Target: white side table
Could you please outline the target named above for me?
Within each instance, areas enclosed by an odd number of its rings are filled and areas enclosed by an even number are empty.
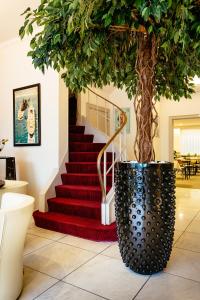
[[[28,182],[24,181],[12,180],[5,180],[5,185],[1,188],[0,189],[0,208],[1,206],[1,199],[3,194],[7,192],[19,193],[26,194],[27,194],[27,192]]]

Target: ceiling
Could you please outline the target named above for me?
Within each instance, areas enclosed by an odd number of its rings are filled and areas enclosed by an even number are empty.
[[[190,127],[195,128],[193,127],[199,128],[200,126],[200,117],[198,118],[182,119],[178,119],[174,120],[174,128],[192,128]]]
[[[40,4],[41,0],[0,0],[0,43],[6,42],[7,40],[12,39],[17,37],[19,29],[23,23],[23,19],[24,19],[20,14],[28,7],[34,8],[38,6]]]

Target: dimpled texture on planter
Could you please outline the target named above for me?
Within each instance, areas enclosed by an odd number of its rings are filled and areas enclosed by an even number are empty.
[[[150,163],[118,162],[115,171],[115,200],[116,204],[115,209],[119,247],[123,261],[127,267],[138,273],[147,275],[162,271],[166,266],[171,253],[173,242],[175,219],[175,175],[172,163],[164,162]]]

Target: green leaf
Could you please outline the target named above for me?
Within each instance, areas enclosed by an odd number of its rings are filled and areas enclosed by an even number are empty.
[[[25,14],[31,10],[29,6],[21,15],[21,16]]]
[[[167,49],[168,47],[168,41],[165,41],[161,46],[162,48]]]
[[[149,34],[153,32],[153,26],[151,24],[148,28],[148,32]]]
[[[141,0],[135,0],[135,4],[138,9],[140,8],[143,1]]]
[[[28,34],[32,34],[33,32],[33,27],[31,23],[28,25],[27,32]]]
[[[32,38],[34,39],[31,39],[30,46],[33,50],[35,48],[37,44],[36,43],[36,38]]]
[[[161,14],[161,7],[159,6],[157,6],[155,10],[155,14],[154,15],[157,22],[160,22]]]
[[[55,44],[56,44],[60,42],[61,40],[61,35],[60,34],[56,34],[53,38],[54,45]]]
[[[22,40],[25,34],[25,29],[23,25],[19,30],[19,35]]]
[[[176,45],[179,39],[179,31],[177,31],[174,36],[174,41]]]
[[[168,0],[168,7],[170,8],[172,5],[172,0]]]
[[[162,96],[178,101],[183,96],[188,98],[192,92],[190,85],[190,79],[196,74],[200,77],[200,7],[194,1],[186,0],[182,1],[160,0],[145,1],[141,0],[132,1],[128,0],[100,0],[96,1],[86,0],[42,0],[38,8],[26,11],[24,18],[24,23],[18,32],[21,38],[29,34],[33,37],[30,43],[31,50],[28,55],[32,58],[34,66],[42,71],[51,66],[57,70],[66,70],[64,77],[65,83],[73,90],[82,91],[89,85],[94,85],[101,87],[105,84],[112,84],[119,88],[125,88],[129,97],[133,97],[138,87],[138,74],[135,68],[138,55],[138,39],[142,39],[143,34],[133,31],[142,25],[148,30],[145,37],[149,47],[143,47],[145,53],[152,44],[152,37],[156,38],[156,52],[154,73],[155,85],[155,98],[159,100]],[[119,31],[110,29],[111,25],[120,25],[123,30]],[[132,32],[124,30],[125,26],[132,28]],[[33,28],[38,27],[35,35]]]
[[[106,27],[107,26],[111,25],[112,20],[112,16],[110,15],[106,15],[104,23]]]
[[[150,11],[149,7],[145,7],[142,12],[142,17],[144,17],[144,19],[146,22],[149,18],[149,15]]]

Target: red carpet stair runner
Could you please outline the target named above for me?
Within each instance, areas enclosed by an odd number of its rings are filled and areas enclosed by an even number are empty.
[[[66,164],[67,173],[61,175],[62,181],[63,184],[55,187],[56,193],[56,197],[48,200],[48,212],[42,213],[44,212],[35,211],[33,215],[35,220],[35,224],[40,227],[80,237],[97,241],[117,241],[116,227],[115,223],[105,226],[101,224],[101,201],[102,195],[97,172],[97,163],[96,163],[98,154],[105,144],[99,143],[93,143],[94,136],[89,134],[84,134],[85,127],[83,126],[70,125],[69,142],[69,163]],[[107,179],[108,190],[110,189],[112,181],[112,174],[108,174]],[[107,152],[107,165],[109,166],[111,163],[112,154]]]

